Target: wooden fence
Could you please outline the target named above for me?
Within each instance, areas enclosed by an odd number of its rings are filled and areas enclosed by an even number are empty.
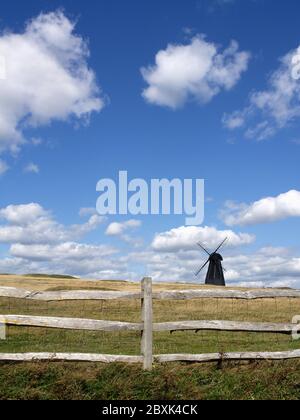
[[[210,289],[152,292],[152,278],[144,278],[141,283],[141,292],[80,291],[32,292],[20,289],[7,287],[0,287],[0,297],[50,302],[58,301],[131,299],[141,299],[141,322],[137,323],[58,317],[50,317],[15,315],[0,315],[0,324],[16,326],[39,327],[73,330],[104,331],[108,332],[125,331],[141,331],[141,356],[66,353],[0,353],[0,361],[16,361],[53,360],[99,362],[108,363],[112,362],[143,363],[144,370],[151,370],[154,363],[181,361],[186,362],[209,362],[227,360],[279,360],[300,358],[300,350],[280,352],[213,353],[209,354],[175,354],[153,355],[153,332],[172,331],[218,331],[292,334],[295,330],[295,324],[281,323],[222,321],[216,321],[206,320],[153,323],[153,300],[183,300],[216,298],[249,300],[262,299],[288,298],[292,299],[300,298],[300,290],[262,290],[244,291],[224,289]]]

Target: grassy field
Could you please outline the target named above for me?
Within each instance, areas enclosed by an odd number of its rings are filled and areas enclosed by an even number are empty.
[[[300,400],[300,362],[293,362],[262,363],[240,364],[227,363],[220,369],[216,365],[178,364],[169,364],[156,366],[152,372],[143,372],[139,366],[116,364],[107,365],[74,363],[39,363],[17,364],[0,364],[0,399],[37,399],[108,400],[122,399],[127,400],[149,400],[153,399],[164,400],[191,399],[202,400],[210,399],[247,400],[271,399]]]
[[[101,398],[122,398],[126,399],[139,398],[197,398],[300,398],[300,362],[295,362],[242,364],[225,364],[220,371],[216,365],[200,365],[172,364],[164,366],[156,366],[152,374],[141,372],[140,366],[75,364],[58,363],[4,364],[0,365],[0,398],[82,398],[86,399]],[[104,333],[100,332],[82,332],[37,328],[9,327],[7,340],[0,342],[0,352],[80,352],[135,355],[140,353],[140,334],[135,332]],[[273,299],[250,301],[211,299],[198,299],[189,301],[154,301],[154,314],[155,322],[204,319],[250,321],[290,322],[294,316],[300,313],[300,299]],[[228,333],[216,332],[177,332],[172,334],[163,332],[154,334],[154,353],[196,353],[242,351],[271,351],[295,349],[299,348],[299,342],[292,340],[289,336],[273,334]],[[25,301],[14,299],[0,298],[0,314],[5,315],[10,314],[73,317],[134,322],[140,322],[140,301],[128,300],[112,301],[50,302]],[[42,277],[0,276],[0,286],[20,287],[29,290],[57,290],[86,289],[139,291],[139,284],[124,282],[95,282],[72,279]],[[155,285],[153,290],[199,289],[199,285],[170,284]],[[280,378],[280,382],[273,383],[274,376]],[[60,388],[67,389],[66,393],[61,393]],[[266,387],[268,381],[273,384]]]

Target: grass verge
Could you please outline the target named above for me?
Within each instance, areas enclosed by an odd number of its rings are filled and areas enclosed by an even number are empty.
[[[39,400],[137,400],[180,400],[184,399],[213,400],[298,400],[300,396],[300,361],[283,362],[225,363],[221,368],[214,364],[205,365],[193,364],[175,364],[157,365],[152,372],[143,372],[140,366],[131,366],[120,364],[105,365],[101,364],[67,363],[56,363],[0,364],[0,399]]]

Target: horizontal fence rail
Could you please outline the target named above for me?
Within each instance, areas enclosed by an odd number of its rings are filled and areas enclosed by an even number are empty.
[[[152,360],[156,363],[185,362],[198,363],[225,361],[240,361],[263,360],[281,360],[300,359],[300,350],[294,350],[296,351],[276,352],[252,352],[230,353],[191,354],[174,354],[154,355]],[[140,356],[111,355],[72,353],[0,353],[0,361],[5,362],[21,362],[44,361],[60,361],[81,362],[122,363],[143,363],[144,357]]]
[[[141,293],[137,292],[102,291],[91,291],[87,290],[69,291],[56,291],[52,292],[44,291],[40,292],[28,291],[20,289],[8,287],[0,287],[0,297],[23,299],[41,301],[51,302],[56,301],[64,301],[97,300],[107,300],[130,299],[141,299]]]
[[[62,361],[85,362],[114,363],[120,362],[121,363],[143,363],[143,357],[141,356],[112,355],[108,355],[81,353],[0,353],[0,361],[21,362],[44,361]]]
[[[276,352],[252,352],[230,353],[222,353],[200,354],[199,355],[193,354],[170,354],[154,356],[154,361],[159,363],[174,362],[207,362],[230,361],[238,361],[261,360],[283,360],[296,359],[300,358],[300,350],[294,350],[296,351]]]
[[[158,300],[177,300],[204,299],[214,299],[218,298],[225,299],[235,299],[250,300],[261,299],[284,298],[300,298],[300,290],[287,290],[271,289],[247,291],[220,289],[204,289],[200,290],[193,290],[171,291],[154,292],[151,299]],[[92,300],[107,300],[130,299],[142,299],[142,293],[136,292],[102,291],[91,291],[87,290],[69,291],[57,291],[53,292],[49,291],[28,291],[21,289],[10,287],[0,287],[0,297],[23,299],[51,302],[52,301]]]
[[[173,291],[166,291],[155,293],[153,293],[153,299],[166,300],[176,300],[205,299],[215,299],[219,298],[224,299],[230,299],[253,300],[261,299],[284,298],[300,298],[300,290],[283,290],[275,289],[255,290],[247,291],[224,289],[219,289],[214,289],[191,290]]]
[[[300,358],[300,350],[279,352],[212,353],[208,354],[175,354],[153,355],[153,332],[200,331],[219,331],[261,333],[292,334],[295,330],[295,324],[263,322],[246,322],[222,320],[201,320],[153,323],[153,300],[182,300],[205,299],[232,299],[249,300],[282,298],[295,299],[300,298],[300,290],[284,289],[268,289],[247,291],[213,288],[215,289],[188,290],[152,292],[152,278],[144,278],[141,284],[141,292],[130,292],[91,290],[61,291],[29,291],[12,287],[0,287],[0,297],[37,301],[53,302],[58,301],[80,301],[84,300],[99,301],[126,299],[135,299],[141,301],[141,322],[137,323],[103,320],[59,317],[49,317],[25,315],[0,315],[0,326],[7,326],[35,327],[72,330],[102,331],[106,332],[133,331],[141,331],[141,356],[95,354],[67,353],[0,353],[0,361],[41,361],[45,360],[62,361],[79,361],[109,363],[113,362],[142,363],[145,370],[152,370],[153,363],[176,362],[218,362],[224,360],[280,360]]]
[[[24,326],[48,328],[77,330],[100,331],[114,332],[115,331],[142,331],[143,327],[142,323],[132,323],[113,321],[108,321],[84,319],[57,317],[24,316],[22,315],[0,315],[0,323],[12,326]]]
[[[134,323],[114,321],[109,321],[73,318],[55,317],[48,317],[21,315],[0,315],[0,320],[2,324],[13,326],[21,326],[77,330],[100,331],[114,332],[115,331],[143,331],[143,323]],[[295,324],[275,323],[225,321],[215,320],[213,321],[202,320],[198,321],[185,321],[158,323],[152,323],[153,332],[198,331],[217,331],[240,332],[267,333],[290,334],[295,330]]]
[[[191,330],[198,331],[217,331],[240,332],[267,333],[290,334],[294,331],[296,325],[292,324],[275,323],[247,322],[225,321],[210,321],[204,320],[202,321],[189,321],[169,322],[163,323],[153,324],[153,331],[169,331],[173,332],[178,331],[187,331]]]

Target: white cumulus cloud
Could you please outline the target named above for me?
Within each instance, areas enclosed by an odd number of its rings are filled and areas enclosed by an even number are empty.
[[[113,222],[115,223],[110,223],[105,232],[107,236],[116,237],[117,237],[126,242],[136,247],[140,246],[143,242],[142,239],[134,237],[132,234],[132,232],[139,228],[143,224],[138,220],[132,219],[122,223]]]
[[[221,217],[228,226],[241,225],[251,225],[263,223],[268,223],[292,217],[300,217],[300,192],[296,190],[292,190],[274,197],[266,197],[250,204],[238,204],[230,202],[225,204],[225,208],[221,213]]]
[[[118,250],[108,245],[100,244],[89,244],[77,242],[84,236],[97,229],[104,219],[98,215],[92,214],[86,223],[66,226],[56,221],[52,214],[36,203],[22,205],[11,205],[0,210],[0,243],[9,245],[8,251],[0,260],[0,272],[21,273],[49,273],[70,274],[90,278],[117,279],[132,278],[133,274],[127,271],[127,264],[121,256],[116,257]]]
[[[94,207],[84,207],[79,210],[79,216],[82,217],[91,216],[97,214],[96,208]]]
[[[128,221],[121,223],[114,222],[109,225],[106,231],[106,235],[111,236],[120,236],[126,232],[127,231],[133,229],[135,229],[141,226],[141,222],[133,219]]]
[[[104,245],[95,245],[72,242],[63,242],[58,244],[12,244],[9,251],[10,256],[0,260],[0,270],[5,272],[26,273],[27,272],[70,274],[87,278],[112,279],[118,279],[131,278],[127,270],[126,262],[122,261],[122,258],[116,258],[118,251],[112,247]]]
[[[268,80],[268,84],[265,90],[255,91],[250,95],[248,102],[244,109],[239,110],[229,114],[225,114],[223,118],[223,122],[226,128],[233,130],[243,128],[246,137],[260,141],[264,140],[273,136],[280,130],[286,127],[291,123],[300,118],[300,82],[293,77],[293,58],[297,53],[297,49],[288,53],[280,59],[279,67],[271,73]]]
[[[300,258],[292,253],[289,249],[283,248],[262,248],[253,253],[246,254],[242,254],[238,251],[225,247],[221,252],[224,259],[224,266],[226,269],[225,278],[228,286],[253,287],[289,287],[300,288]],[[158,282],[180,282],[204,284],[206,272],[204,269],[200,276],[196,278],[194,274],[202,265],[206,260],[206,255],[198,251],[175,249],[169,252],[163,253],[151,251],[137,252],[129,255],[129,261],[137,263],[145,264],[147,273],[150,273],[154,280]]]
[[[57,222],[49,211],[46,211],[43,207],[36,203],[21,205],[11,205],[0,210],[0,221],[3,220],[5,224],[0,224],[0,243],[4,243],[11,244],[15,243],[22,244],[43,244],[56,243],[75,240],[82,237],[88,233],[96,229],[103,222],[103,218],[97,215],[93,215],[86,223],[68,226],[65,226]]]
[[[104,100],[97,85],[94,72],[88,67],[87,61],[89,54],[88,46],[84,39],[75,33],[75,24],[60,11],[42,14],[27,23],[24,31],[20,33],[6,32],[0,35],[0,56],[4,57],[6,69],[5,79],[0,81],[0,152],[9,151],[16,153],[25,141],[24,130],[28,127],[36,127],[48,124],[56,120],[65,121],[73,116],[79,119],[88,117],[93,111],[100,111],[104,105]]]
[[[187,227],[183,226],[178,228],[173,229],[167,232],[160,233],[156,235],[152,243],[153,250],[157,252],[171,252],[183,250],[184,251],[195,249],[197,242],[201,242],[205,246],[211,249],[216,248],[227,236],[228,240],[227,246],[234,247],[250,244],[255,241],[255,236],[245,233],[236,233],[230,230],[219,230],[214,227],[204,226],[206,227],[199,227],[191,226]]]
[[[248,52],[240,51],[237,42],[233,41],[228,48],[222,52],[218,52],[218,47],[213,43],[207,42],[202,36],[196,36],[186,45],[179,45],[171,44],[164,50],[159,51],[155,58],[155,65],[142,68],[141,71],[144,79],[149,85],[143,92],[143,97],[150,103],[175,109],[185,104],[190,98],[202,103],[208,102],[222,90],[229,90],[233,88],[241,78],[242,73],[247,70],[250,57]]]

